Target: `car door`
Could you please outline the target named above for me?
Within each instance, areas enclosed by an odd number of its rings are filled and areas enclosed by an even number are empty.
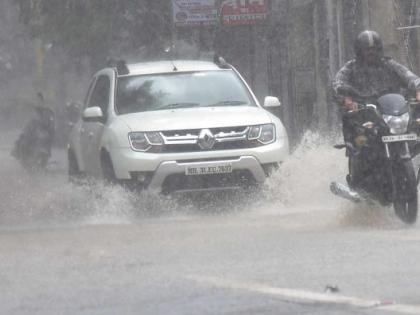
[[[81,145],[83,160],[86,172],[99,175],[101,171],[100,166],[100,151],[101,139],[108,116],[108,111],[110,99],[110,94],[111,80],[109,76],[104,74],[98,76],[87,104],[86,108],[95,107],[100,107],[104,116],[100,119],[83,119],[81,131]]]
[[[78,165],[80,170],[86,171],[85,163],[86,157],[86,153],[83,147],[85,141],[84,137],[85,133],[84,126],[83,111],[87,108],[91,94],[96,82],[97,77],[93,77],[89,85],[88,91],[84,100],[82,108],[80,117],[73,128],[71,137],[73,148],[77,154]]]

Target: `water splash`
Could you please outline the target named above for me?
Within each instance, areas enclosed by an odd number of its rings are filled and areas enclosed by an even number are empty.
[[[347,171],[346,166],[346,159],[344,156],[344,152],[333,148],[334,140],[323,137],[320,134],[308,131],[305,134],[301,142],[296,149],[286,161],[282,164],[277,172],[267,181],[264,193],[269,200],[287,207],[317,206],[324,207],[335,207],[339,205],[336,198],[332,198],[329,188],[331,181],[339,180],[344,178]]]
[[[307,132],[300,143],[292,154],[260,189],[232,193],[210,194],[206,193],[192,196],[164,196],[148,191],[130,191],[118,186],[109,186],[100,181],[92,181],[83,185],[76,185],[68,182],[65,163],[59,163],[53,170],[43,174],[26,174],[14,160],[4,154],[3,163],[0,173],[5,183],[0,188],[0,228],[42,226],[128,224],[150,218],[177,218],[213,215],[274,215],[300,212],[323,213],[330,211],[336,213],[331,217],[340,225],[360,225],[370,221],[384,223],[379,209],[365,210],[331,194],[329,187],[331,181],[343,181],[347,172],[347,160],[344,155],[344,151],[334,149],[335,138],[329,139],[313,132]]]

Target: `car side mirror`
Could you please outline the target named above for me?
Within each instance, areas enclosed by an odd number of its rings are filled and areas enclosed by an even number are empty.
[[[271,108],[280,107],[281,105],[281,103],[277,97],[270,96],[266,96],[264,100],[264,107],[267,108]]]
[[[104,116],[101,108],[97,106],[93,107],[90,107],[85,109],[82,116],[84,121],[93,122],[102,122]]]

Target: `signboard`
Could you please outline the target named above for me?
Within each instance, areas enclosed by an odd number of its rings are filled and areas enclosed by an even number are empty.
[[[173,19],[175,26],[193,26],[212,25],[216,25],[218,22],[218,7],[215,0],[172,0],[173,12]]]
[[[221,20],[223,25],[246,25],[259,24],[264,23],[267,18],[267,6],[265,0],[222,0],[220,8],[220,14]]]

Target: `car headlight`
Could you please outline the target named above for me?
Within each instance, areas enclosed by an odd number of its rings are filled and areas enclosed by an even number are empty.
[[[163,140],[159,132],[146,132],[145,134],[147,139],[151,145],[163,145]]]
[[[390,133],[393,134],[402,134],[407,132],[407,130],[409,119],[409,114],[408,112],[404,114],[399,116],[387,115],[383,115],[383,119],[386,123],[390,129]]]
[[[257,140],[261,143],[263,144],[267,144],[271,143],[275,141],[275,128],[274,124],[264,124],[266,125],[261,125],[251,126],[249,131],[248,134],[248,140]]]
[[[145,152],[149,150],[154,146],[160,146],[164,144],[163,140],[161,136],[158,132],[132,132],[128,134],[130,144],[133,150],[138,151]]]

